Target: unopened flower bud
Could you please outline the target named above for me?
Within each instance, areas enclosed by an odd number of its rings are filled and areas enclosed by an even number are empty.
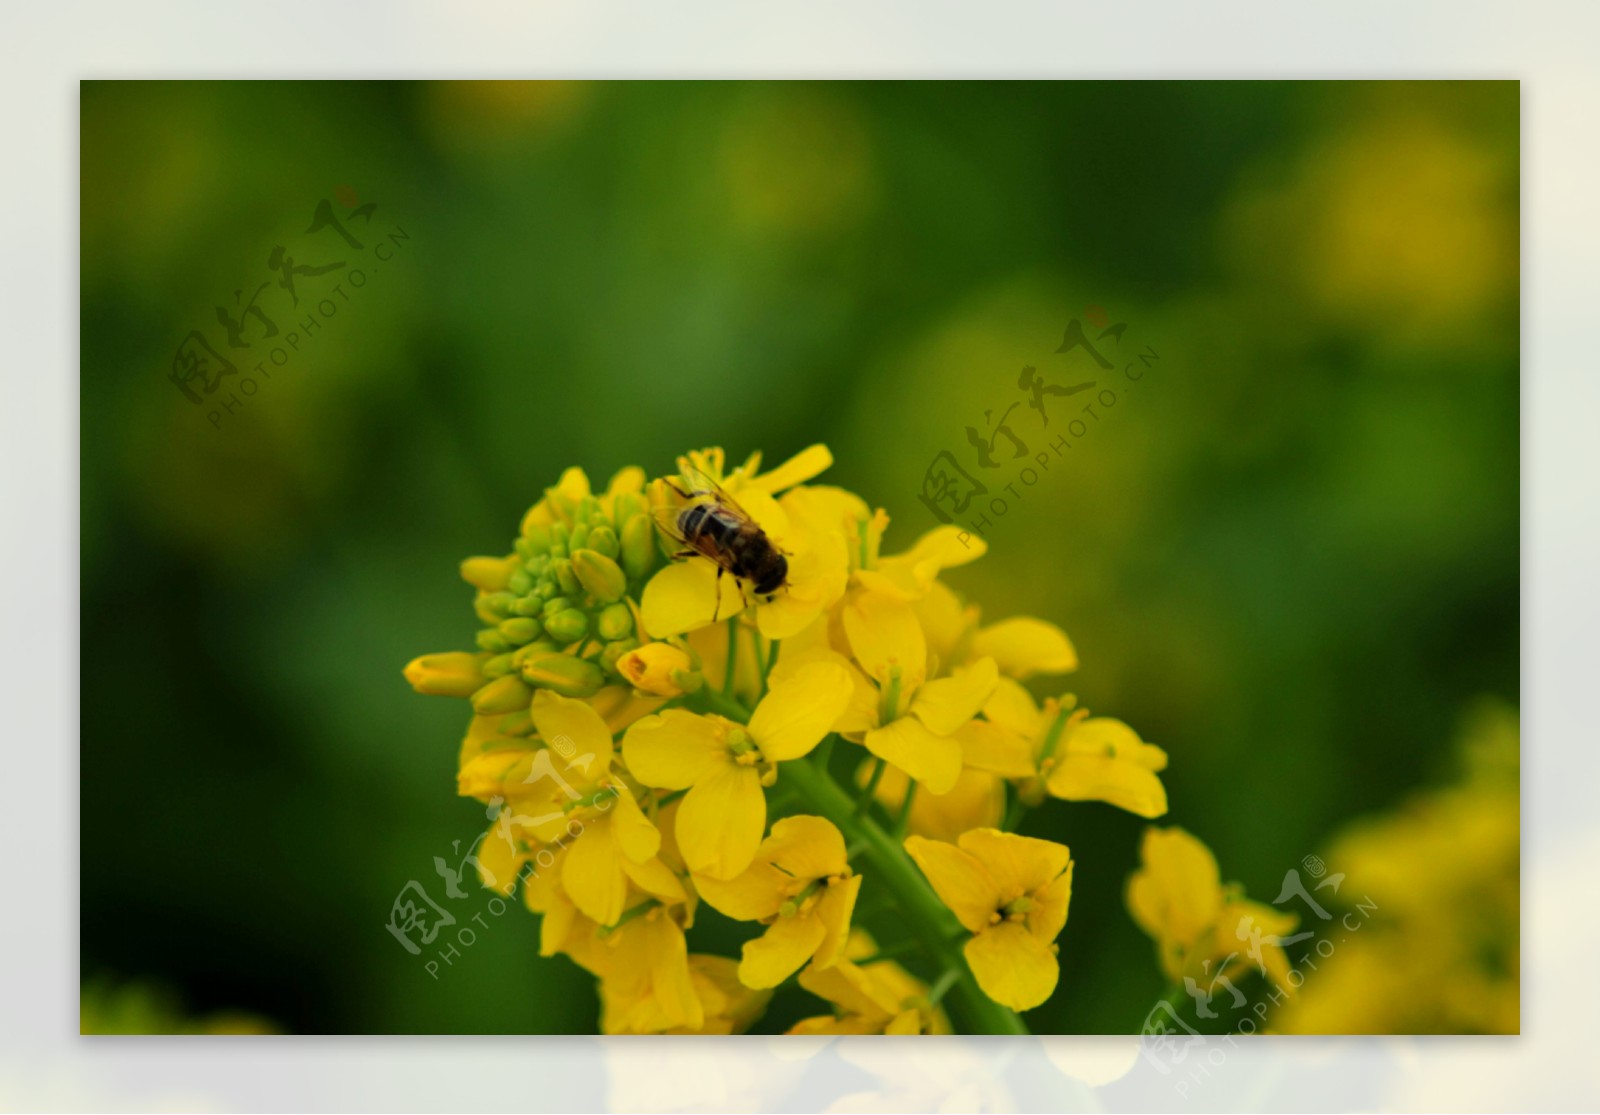
[[[505,588],[514,566],[510,559],[478,556],[466,559],[461,563],[460,570],[461,575],[466,582],[488,592],[496,592]]]
[[[637,690],[662,697],[676,697],[694,687],[692,679],[700,677],[692,671],[692,664],[686,652],[668,643],[652,642],[624,654],[618,661],[618,672]]]
[[[610,605],[601,611],[597,619],[596,628],[600,637],[608,642],[633,636],[635,629],[633,614],[630,608],[623,602]]]
[[[570,567],[583,588],[603,602],[609,603],[619,600],[625,593],[627,584],[624,572],[615,561],[593,549],[577,549],[572,555]]]
[[[481,666],[488,656],[463,652],[449,652],[419,656],[405,667],[404,675],[415,691],[422,694],[461,697],[469,697],[486,682],[481,672]]]
[[[531,691],[515,675],[498,678],[473,694],[472,701],[475,711],[482,715],[501,714],[527,708],[532,696]]]
[[[604,685],[604,673],[596,663],[557,652],[526,658],[521,667],[522,678],[530,685],[551,690],[563,696],[578,698],[591,696]]]
[[[559,644],[568,644],[576,642],[584,638],[588,631],[588,617],[581,611],[575,608],[568,608],[548,617],[544,622],[545,632]]]
[[[542,631],[538,620],[527,617],[517,617],[506,620],[499,625],[499,631],[513,643],[519,645],[527,643],[536,638]]]
[[[621,563],[629,579],[635,583],[642,582],[649,574],[655,563],[657,548],[654,525],[649,515],[641,512],[627,519],[623,526],[620,540],[621,552]]]
[[[588,548],[596,551],[611,559],[616,559],[620,551],[620,544],[616,534],[609,526],[602,525],[591,529],[588,540]]]

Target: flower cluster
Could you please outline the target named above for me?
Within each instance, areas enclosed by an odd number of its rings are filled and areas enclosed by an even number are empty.
[[[477,854],[482,882],[540,914],[540,952],[565,955],[598,978],[601,1029],[608,1033],[737,1032],[755,1024],[774,989],[793,981],[829,1006],[793,1028],[800,1033],[949,1033],[951,1015],[972,1032],[1023,1032],[1015,1013],[1043,1004],[1058,984],[1057,940],[1067,922],[1074,862],[1066,845],[1007,832],[1045,799],[1104,802],[1149,819],[1166,813],[1165,753],[1119,720],[1092,716],[1068,693],[1037,701],[1025,683],[1074,671],[1077,652],[1058,626],[1021,616],[989,623],[940,578],[985,553],[985,543],[952,527],[937,528],[898,553],[883,550],[888,515],[847,490],[811,482],[832,463],[828,449],[817,445],[765,472],[758,454],[731,470],[715,448],[680,458],[677,473],[648,481],[641,469],[625,469],[598,495],[580,470],[569,470],[526,515],[511,554],[466,560],[461,574],[476,589],[477,651],[421,656],[405,669],[417,692],[469,698],[473,712],[458,759],[458,791],[493,806],[494,821]],[[691,952],[689,934],[704,906],[749,926],[739,959]],[[757,586],[746,557],[772,549],[782,583]],[[884,916],[875,941],[854,921],[867,897]]]

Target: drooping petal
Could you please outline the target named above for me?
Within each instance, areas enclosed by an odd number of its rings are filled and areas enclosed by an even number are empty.
[[[1021,680],[1040,674],[1061,674],[1077,670],[1078,662],[1076,651],[1065,633],[1056,625],[1031,617],[1013,617],[979,629],[974,638],[971,652],[974,656],[985,655],[994,657],[1005,675]]]
[[[737,615],[745,605],[736,581],[724,574],[719,588],[717,566],[707,559],[691,558],[670,563],[655,573],[645,587],[640,607],[642,621],[648,634],[657,640],[684,633]]]
[[[821,920],[814,916],[780,916],[761,937],[744,943],[738,977],[748,988],[774,988],[803,966],[813,955],[826,937],[826,930]]]
[[[659,909],[645,917],[646,943],[650,960],[651,987],[656,1003],[670,1022],[676,1025],[697,1029],[704,1024],[703,1007],[694,991],[689,969],[686,943],[682,929]]]
[[[686,789],[726,762],[725,725],[718,721],[679,709],[669,709],[657,714],[643,718],[628,729],[622,743],[624,760],[634,777],[647,786],[671,790]]]
[[[905,716],[883,728],[872,729],[865,734],[864,743],[871,753],[895,766],[926,786],[932,792],[938,794],[948,793],[954,786],[962,770],[962,745],[954,736],[937,736],[915,717]]]
[[[588,782],[597,782],[606,776],[614,760],[614,748],[611,733],[601,716],[585,701],[564,697],[546,689],[538,689],[534,695],[530,710],[533,723],[550,750],[561,757],[567,772],[580,772]],[[565,773],[570,780],[575,773]]]
[[[624,911],[627,881],[610,833],[609,817],[590,822],[580,837],[570,844],[563,860],[561,875],[563,888],[578,910],[602,926],[614,925]]]
[[[640,864],[658,855],[661,844],[660,834],[656,827],[643,813],[626,786],[619,786],[612,807],[611,830],[620,852],[629,860]]]
[[[761,701],[750,720],[748,730],[767,760],[775,762],[796,759],[810,752],[833,727],[843,714],[853,695],[854,686],[848,671],[836,662],[818,661],[801,667],[791,676],[775,685]]]
[[[1065,871],[1070,861],[1070,852],[1067,846],[1055,842],[1003,832],[996,829],[976,829],[962,835],[958,846],[981,862],[998,887],[1005,900],[1034,892],[1052,882]]]
[[[968,941],[963,951],[980,987],[991,999],[1014,1010],[1023,1011],[1039,1006],[1053,993],[1059,977],[1059,963],[1051,946],[1033,935],[1021,924],[1007,921],[982,932]]]
[[[675,829],[680,851],[691,871],[724,880],[735,877],[749,866],[757,852],[766,823],[766,802],[755,767],[728,764],[695,783],[680,803]]]
[[[832,881],[826,886],[813,911],[813,915],[825,928],[825,936],[815,953],[815,965],[824,968],[832,966],[844,952],[848,939],[851,920],[862,881],[862,876],[852,876],[847,879]]]
[[[992,695],[999,678],[998,670],[993,658],[983,658],[966,667],[958,669],[950,676],[925,683],[919,688],[909,710],[937,735],[948,736],[975,717]]]
[[[991,925],[991,917],[999,908],[1002,899],[995,881],[976,858],[957,846],[912,835],[903,842],[907,852],[917,864],[939,897],[969,932],[977,933]]]
[[[926,674],[927,657],[925,638],[912,609],[904,602],[879,593],[868,592],[847,604],[843,611],[842,622],[854,657],[868,677],[881,687],[886,686],[892,674],[899,673],[902,701],[920,686]]]

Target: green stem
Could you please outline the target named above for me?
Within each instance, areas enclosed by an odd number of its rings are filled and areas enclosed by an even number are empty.
[[[867,782],[860,792],[856,804],[855,810],[857,815],[864,815],[873,799],[877,788],[882,778],[887,765],[884,759],[878,757]]]
[[[738,644],[738,617],[733,617],[726,621],[728,628],[728,638],[727,661],[724,682],[722,688],[722,695],[731,697],[737,670]]]
[[[1013,1012],[990,1000],[977,985],[958,946],[952,939],[960,927],[952,912],[945,907],[898,843],[870,818],[856,815],[854,802],[824,770],[804,760],[782,763],[779,775],[791,784],[810,808],[836,825],[846,836],[847,843],[862,843],[873,883],[881,884],[894,895],[907,927],[940,971],[957,971],[950,993],[953,1006],[971,1034],[1029,1034],[1023,1021]]]

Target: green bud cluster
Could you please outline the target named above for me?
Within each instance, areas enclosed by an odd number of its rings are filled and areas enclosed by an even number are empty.
[[[622,492],[603,500],[592,495],[574,499],[550,488],[541,506],[526,517],[513,554],[503,558],[474,557],[462,564],[462,577],[479,589],[475,609],[483,626],[476,636],[477,647],[491,655],[481,669],[489,683],[474,702],[481,714],[525,709],[533,688],[544,687],[573,698],[591,695],[609,681],[620,678],[617,661],[642,641],[629,599],[637,600],[659,557],[654,528],[643,493]]]

